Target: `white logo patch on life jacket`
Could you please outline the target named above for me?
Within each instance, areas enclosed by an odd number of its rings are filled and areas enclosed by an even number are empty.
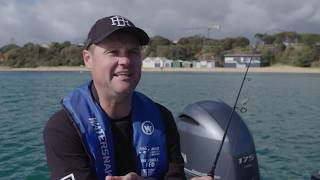
[[[123,17],[119,16],[114,16],[110,18],[112,22],[111,26],[112,25],[120,26],[122,27],[127,26],[131,26],[128,20]]]
[[[150,121],[145,121],[141,124],[141,128],[144,134],[149,135],[151,135],[154,131],[154,126],[152,122]]]
[[[61,180],[75,180],[75,178],[73,174],[73,173],[70,174],[60,179]]]

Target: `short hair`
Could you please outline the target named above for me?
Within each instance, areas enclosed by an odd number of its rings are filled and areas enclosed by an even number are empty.
[[[91,44],[87,49],[89,52],[93,53],[93,52],[95,48],[95,44]]]

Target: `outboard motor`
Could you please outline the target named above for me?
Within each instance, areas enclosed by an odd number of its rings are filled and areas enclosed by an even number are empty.
[[[315,173],[311,175],[311,180],[320,180],[320,169],[317,173],[316,171]]]
[[[188,179],[197,176],[202,176],[208,173],[212,166],[222,140],[223,135],[225,131],[228,119],[232,111],[231,107],[225,103],[220,101],[201,101],[188,105],[179,116],[176,123],[180,134],[181,146],[181,150],[185,163],[185,171]],[[228,180],[259,180],[260,178],[257,158],[253,138],[248,128],[240,116],[235,112],[234,112],[220,156],[216,168],[215,175],[215,179]]]

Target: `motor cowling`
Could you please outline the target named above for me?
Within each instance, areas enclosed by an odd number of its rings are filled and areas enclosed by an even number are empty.
[[[222,101],[200,101],[186,106],[181,114],[177,118],[177,126],[180,134],[181,150],[185,163],[185,171],[188,179],[196,175],[198,176],[205,175],[208,173],[212,166],[222,140],[232,108]],[[260,178],[257,158],[253,138],[247,126],[237,112],[234,112],[231,122],[217,165],[215,173],[215,179],[232,180],[259,180]]]

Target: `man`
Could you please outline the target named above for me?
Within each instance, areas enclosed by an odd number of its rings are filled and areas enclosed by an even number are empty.
[[[92,81],[86,83],[81,86],[62,99],[62,109],[53,115],[48,122],[44,131],[44,140],[48,164],[51,174],[51,179],[72,180],[87,180],[91,179],[108,180],[136,180],[145,178],[166,179],[186,179],[184,172],[184,163],[180,153],[179,135],[171,112],[161,105],[154,102],[144,95],[134,91],[140,79],[142,62],[141,57],[141,48],[149,42],[149,37],[142,29],[138,28],[129,20],[120,16],[110,16],[98,20],[93,26],[89,32],[83,55],[84,63],[91,73]],[[211,180],[211,176],[196,177],[195,180]]]
[[[92,27],[89,33],[83,54],[83,58],[85,65],[91,72],[92,81],[84,84],[72,92],[62,100],[62,109],[52,116],[48,122],[44,131],[44,140],[48,164],[52,179],[73,179],[77,180],[88,179],[141,179],[145,177],[160,179],[185,179],[183,160],[180,153],[180,147],[179,136],[171,112],[161,105],[154,102],[144,95],[134,91],[140,79],[142,62],[141,55],[141,48],[149,42],[149,37],[142,29],[138,28],[129,20],[120,16],[110,16],[98,20]]]

